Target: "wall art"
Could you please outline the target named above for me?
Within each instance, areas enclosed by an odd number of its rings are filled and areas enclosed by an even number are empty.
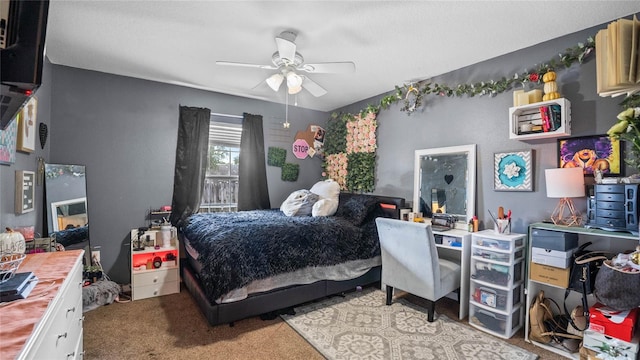
[[[7,126],[4,130],[0,130],[0,164],[9,165],[15,163],[16,157],[16,143],[18,127],[17,124],[17,119],[14,118]]]
[[[533,158],[534,150],[525,150],[523,151],[503,152],[494,154],[494,189],[498,191],[533,191]]]
[[[23,152],[30,153],[35,150],[36,139],[38,136],[36,129],[37,101],[37,97],[31,97],[23,107],[21,111],[18,115],[18,127],[17,150]]]
[[[621,165],[622,153],[622,148],[620,140],[611,138],[607,135],[596,135],[592,136],[588,136],[568,138],[558,140],[558,167],[562,168],[567,167],[582,167],[585,175],[589,176],[593,176],[595,169],[601,169],[603,176],[623,176],[623,169]]]
[[[35,194],[35,172],[32,171],[16,170],[15,181],[16,186],[15,195],[15,214],[21,214],[26,213],[34,210]]]

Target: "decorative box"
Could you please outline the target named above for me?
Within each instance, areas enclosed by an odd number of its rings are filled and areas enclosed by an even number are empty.
[[[564,268],[566,269],[551,266],[534,263],[532,262],[530,265],[530,279],[536,281],[556,286],[562,288],[567,288],[569,284],[570,268]]]
[[[534,229],[531,234],[532,238],[532,246],[535,247],[552,250],[565,251],[578,247],[578,234],[542,229]]]
[[[564,269],[569,268],[572,261],[572,256],[576,248],[565,251],[555,250],[536,247],[531,247],[531,261],[535,263],[540,264],[547,265]]]
[[[600,354],[606,354],[611,357],[608,358],[636,360],[640,341],[640,332],[634,336],[631,342],[626,342],[622,340],[614,338],[592,330],[588,329],[584,331],[583,344],[585,348],[593,350]],[[605,357],[598,356],[598,358],[603,358]]]
[[[625,311],[617,311],[607,307],[601,303],[597,303],[589,309],[589,329],[593,331],[628,342],[632,340],[635,331],[635,327],[638,316],[638,308]]]

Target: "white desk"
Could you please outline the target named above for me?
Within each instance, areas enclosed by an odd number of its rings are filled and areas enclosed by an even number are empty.
[[[470,268],[471,242],[471,232],[456,229],[452,229],[447,231],[433,231],[434,236],[443,236],[443,244],[437,244],[439,257],[459,263],[461,267],[461,277],[459,295],[459,309],[459,319],[463,319],[468,316],[469,304],[469,290]],[[461,246],[451,246],[446,244],[446,238],[456,238],[461,244]]]

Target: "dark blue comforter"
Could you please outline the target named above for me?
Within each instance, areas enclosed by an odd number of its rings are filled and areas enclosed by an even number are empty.
[[[333,265],[352,260],[367,259],[380,255],[380,250],[375,223],[375,217],[382,216],[377,202],[363,195],[362,199],[355,197],[346,204],[340,206],[335,216],[323,217],[288,217],[278,210],[266,210],[244,211],[233,213],[204,213],[192,215],[182,233],[198,253],[202,268],[200,279],[207,297],[212,303],[221,296],[232,290],[248,285],[251,281],[265,278],[310,266],[320,266]]]

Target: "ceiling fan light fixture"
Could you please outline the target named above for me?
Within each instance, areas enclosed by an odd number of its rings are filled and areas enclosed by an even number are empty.
[[[284,79],[284,75],[278,73],[271,76],[265,80],[266,82],[273,91],[278,91],[278,90],[282,83]]]
[[[287,80],[287,86],[290,88],[288,89],[301,87],[302,85],[303,80],[301,76],[293,72],[289,72],[286,76]]]
[[[288,89],[288,93],[291,95],[297,94],[302,90],[302,86],[290,87],[289,85]]]

